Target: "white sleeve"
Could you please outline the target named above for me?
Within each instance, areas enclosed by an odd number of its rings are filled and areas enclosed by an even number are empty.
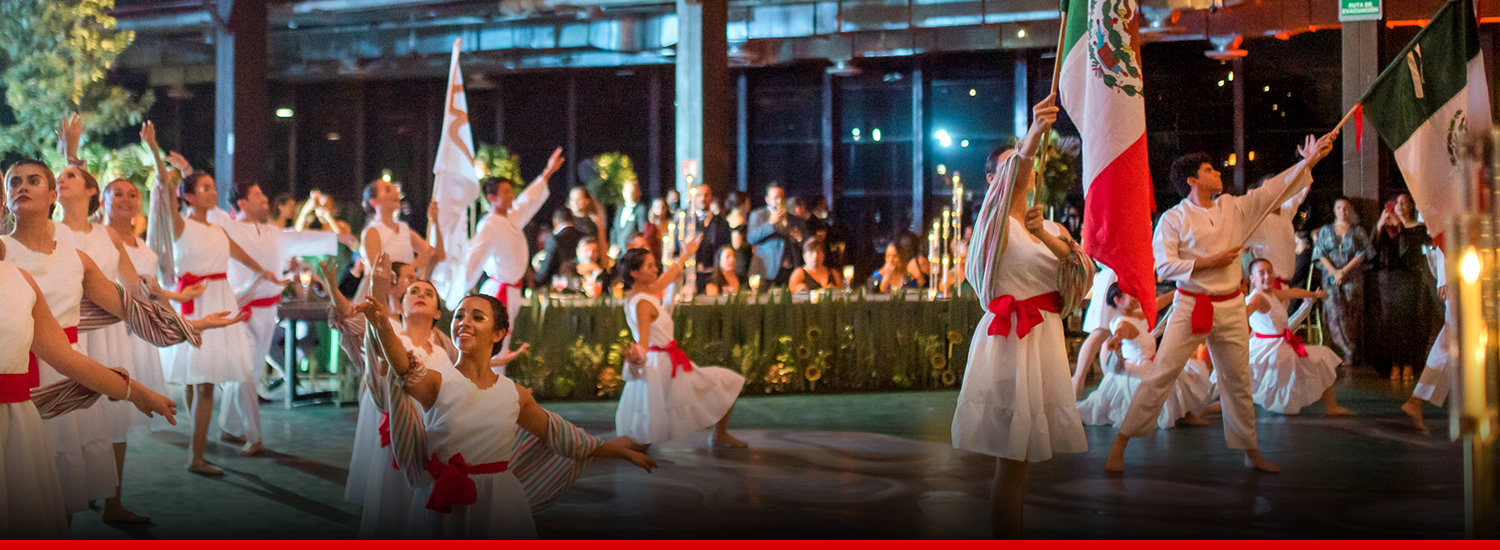
[[[528,185],[521,193],[517,195],[513,202],[510,215],[519,221],[518,225],[524,225],[530,222],[544,204],[550,195],[550,189],[547,179],[538,178]]]
[[[337,254],[338,248],[337,236],[334,232],[322,231],[307,231],[283,230],[279,236],[284,256],[291,257],[329,255]]]
[[[494,249],[497,238],[494,224],[482,222],[483,227],[470,241],[465,252],[463,281],[465,289],[472,289],[484,275],[484,260],[496,253]]]
[[[1164,281],[1186,282],[1190,280],[1193,270],[1194,261],[1180,258],[1178,252],[1180,241],[1180,222],[1174,212],[1170,210],[1159,220],[1153,239],[1153,254],[1156,265],[1155,269],[1158,277]]]

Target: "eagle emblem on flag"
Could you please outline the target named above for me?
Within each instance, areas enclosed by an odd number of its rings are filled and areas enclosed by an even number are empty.
[[[1136,2],[1132,0],[1096,0],[1090,4],[1089,16],[1091,20],[1088,55],[1093,73],[1101,78],[1108,87],[1118,90],[1130,96],[1139,96],[1142,92],[1142,79],[1139,62],[1139,55],[1135,47],[1138,38],[1134,22],[1137,15]]]

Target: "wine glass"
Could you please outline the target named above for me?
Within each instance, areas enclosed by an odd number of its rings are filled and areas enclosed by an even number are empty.
[[[567,288],[567,277],[560,275],[554,275],[551,280],[551,287],[556,292],[561,292]]]
[[[759,274],[751,274],[749,278],[749,284],[751,288],[753,293],[758,293],[762,280],[762,276]]]
[[[845,281],[845,287],[846,293],[852,289],[852,280],[854,273],[854,267],[851,265],[845,265],[842,270],[842,274]]]

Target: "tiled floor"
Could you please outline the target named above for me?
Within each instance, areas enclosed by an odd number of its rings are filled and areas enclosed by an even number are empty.
[[[731,426],[752,449],[715,452],[706,448],[706,433],[655,446],[651,451],[662,467],[650,475],[618,463],[594,464],[564,500],[536,518],[545,538],[972,538],[988,536],[987,493],[995,462],[988,457],[952,450],[947,439],[956,392],[742,398]],[[1091,451],[1033,465],[1028,501],[1027,536],[1035,538],[1368,538],[1456,538],[1462,536],[1462,449],[1441,430],[1424,436],[1409,429],[1396,408],[1410,389],[1379,380],[1340,382],[1340,401],[1361,413],[1354,419],[1324,419],[1316,406],[1299,418],[1259,413],[1261,450],[1286,471],[1278,475],[1257,474],[1241,467],[1241,454],[1225,449],[1217,416],[1208,428],[1177,428],[1131,446],[1126,476],[1106,476],[1101,469],[1113,429],[1087,428]],[[230,473],[220,480],[186,473],[188,427],[140,435],[132,439],[125,484],[126,504],[156,520],[155,526],[126,530],[102,524],[96,511],[77,515],[73,530],[79,538],[345,538],[355,535],[360,509],[341,500],[356,411],[355,407],[314,406],[290,411],[267,405],[263,412],[269,457],[239,458],[230,447],[211,444],[211,459]],[[547,406],[596,434],[611,431],[615,403],[560,403]],[[1446,414],[1429,407],[1429,425],[1446,426]]]

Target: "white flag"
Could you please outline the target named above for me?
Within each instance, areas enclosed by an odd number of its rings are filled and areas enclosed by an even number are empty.
[[[460,39],[454,41],[444,112],[444,120],[434,167],[434,184],[432,196],[439,206],[439,227],[444,238],[446,258],[434,270],[433,281],[448,306],[455,306],[469,289],[464,287],[464,258],[469,238],[467,231],[469,206],[481,195],[478,176],[474,163],[474,149],[467,110],[467,105],[459,63]]]

